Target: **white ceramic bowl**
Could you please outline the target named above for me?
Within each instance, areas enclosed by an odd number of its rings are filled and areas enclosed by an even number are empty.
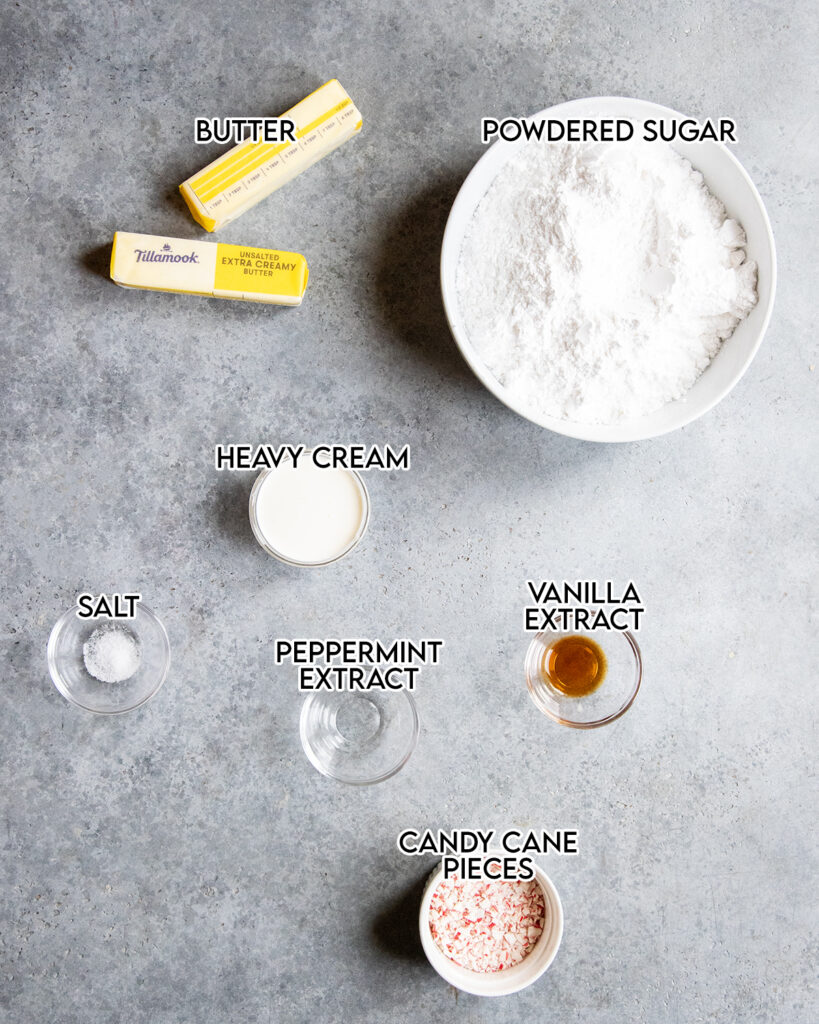
[[[467,363],[485,386],[511,409],[547,429],[578,439],[607,442],[639,440],[658,436],[686,425],[715,406],[739,381],[758,349],[770,319],[776,286],[776,257],[770,223],[761,198],[746,172],[725,145],[713,142],[672,144],[676,150],[702,173],[710,190],[723,202],[729,215],[743,224],[747,237],[746,255],[758,265],[758,303],[725,344],[685,397],[647,415],[608,425],[578,423],[547,416],[535,416],[520,405],[494,377],[470,343],[457,297],[456,272],[464,235],[475,210],[502,167],[521,143],[495,142],[479,160],[462,185],[449,216],[442,245],[441,274],[443,301],[451,331]],[[600,97],[575,100],[543,110],[536,118],[626,117],[639,121],[649,117],[682,117],[676,111],[650,102],[620,97]]]
[[[474,972],[457,964],[444,955],[433,938],[429,926],[429,906],[435,890],[443,879],[443,865],[432,872],[423,893],[419,918],[420,937],[424,951],[431,965],[444,980],[462,991],[479,996],[499,996],[513,993],[532,985],[548,968],[554,959],[561,941],[563,930],[563,910],[558,893],[550,879],[539,867],[535,866],[536,879],[544,895],[546,906],[546,918],[544,930],[531,953],[520,963],[506,970],[489,973]]]

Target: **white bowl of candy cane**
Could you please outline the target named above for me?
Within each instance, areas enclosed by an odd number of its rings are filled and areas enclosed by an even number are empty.
[[[439,888],[445,881],[443,863],[430,874],[421,902],[419,920],[421,943],[430,964],[445,981],[462,991],[479,996],[500,996],[520,991],[535,982],[550,966],[560,945],[563,929],[563,913],[560,898],[551,880],[538,866],[534,866],[536,887],[523,882],[499,883],[500,888],[521,886],[520,896],[512,900],[506,911],[511,917],[532,915],[532,907],[527,905],[538,898],[537,889],[543,900],[543,925],[523,958],[510,966],[492,966],[473,969],[458,962],[444,952],[434,935],[436,919],[440,927],[442,907],[446,900]],[[476,966],[479,960],[487,961],[480,923],[471,921],[474,941],[482,955],[470,957],[461,944],[454,952],[455,956]],[[457,885],[447,884],[447,896],[457,896]],[[538,929],[529,927],[529,935],[533,936]],[[500,919],[489,927],[503,926]],[[481,885],[494,885],[483,881]]]

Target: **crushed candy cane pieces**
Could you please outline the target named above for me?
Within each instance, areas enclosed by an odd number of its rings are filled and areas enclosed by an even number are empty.
[[[537,881],[463,881],[454,876],[442,881],[434,891],[429,908],[429,925],[432,936],[441,951],[452,961],[470,970],[482,973],[497,972],[517,965],[531,952],[543,932],[545,921],[545,898]]]

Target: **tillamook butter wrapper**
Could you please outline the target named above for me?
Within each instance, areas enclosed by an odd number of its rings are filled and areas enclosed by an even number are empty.
[[[295,142],[269,143],[246,141],[235,146],[180,185],[180,191],[195,220],[210,232],[222,227],[321,159],[360,131],[362,124],[361,115],[350,97],[337,80],[332,79],[281,116],[293,120],[295,127]]]
[[[296,253],[245,246],[122,232],[115,232],[112,251],[110,276],[119,286],[293,306],[300,305],[307,285],[308,269],[305,257]]]

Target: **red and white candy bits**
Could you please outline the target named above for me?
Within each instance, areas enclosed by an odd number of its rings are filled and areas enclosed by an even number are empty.
[[[531,952],[543,931],[545,920],[545,898],[537,881],[462,881],[454,876],[442,881],[437,887],[432,897],[429,910],[430,931],[437,945],[448,958],[469,970],[484,973],[501,971],[519,963]]]

